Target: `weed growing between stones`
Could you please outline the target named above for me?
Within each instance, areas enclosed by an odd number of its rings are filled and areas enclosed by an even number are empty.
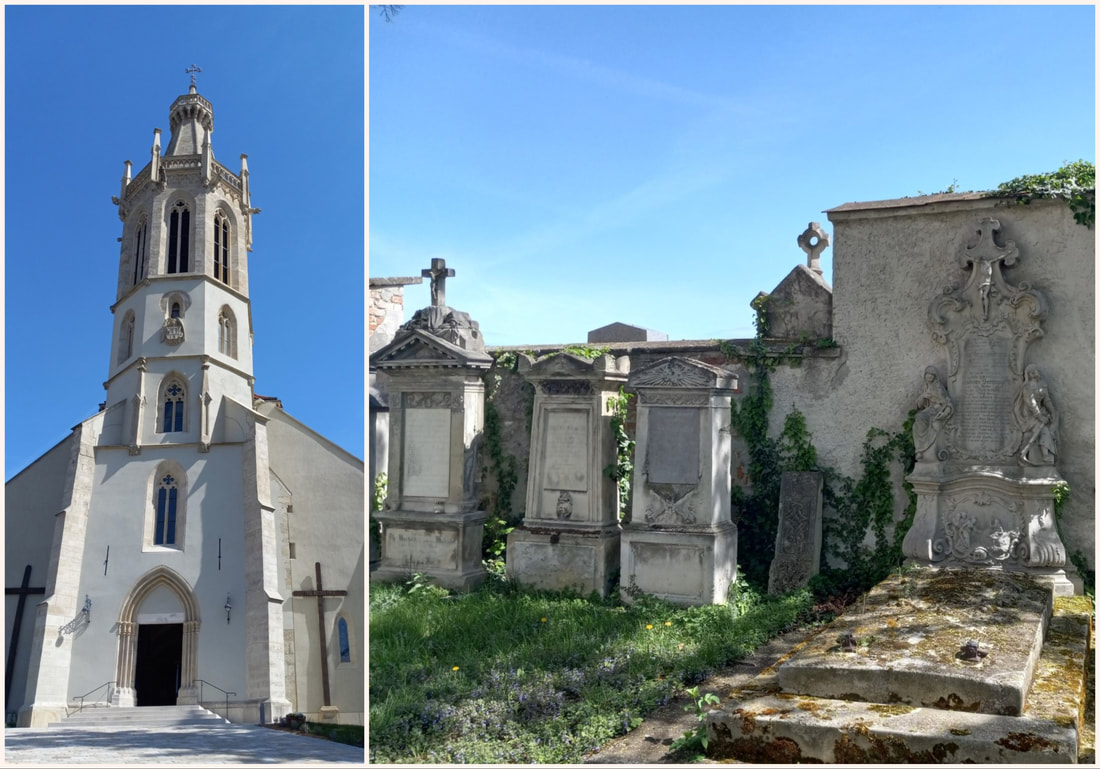
[[[741,589],[738,604],[681,608],[645,595],[628,607],[615,600],[522,590],[491,581],[477,591],[461,594],[415,589],[416,581],[407,585],[373,585],[370,594],[370,762],[451,763],[576,763],[612,738],[637,727],[646,715],[804,618],[812,603],[808,591],[771,599]]]

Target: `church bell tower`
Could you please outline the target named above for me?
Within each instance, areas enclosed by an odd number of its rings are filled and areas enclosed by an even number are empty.
[[[248,258],[251,242],[251,208],[247,156],[242,154],[239,174],[215,161],[211,140],[214,126],[213,105],[197,92],[193,68],[189,92],[176,98],[169,111],[170,140],[162,155],[161,130],[155,128],[150,163],[131,179],[131,162],[127,159],[118,197],[113,198],[123,225],[116,300],[112,308],[114,328],[106,387],[108,407],[123,405],[121,433],[132,454],[139,454],[143,445],[192,444],[204,453],[219,436],[219,411],[228,398],[250,409],[253,395],[252,336],[248,281]]]

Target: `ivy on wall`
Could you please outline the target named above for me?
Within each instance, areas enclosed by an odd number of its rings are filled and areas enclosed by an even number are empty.
[[[748,347],[735,347],[727,342],[720,346],[728,357],[739,359],[750,369],[749,392],[732,408],[731,425],[747,444],[750,489],[736,488],[732,490],[733,517],[738,526],[738,563],[746,578],[760,587],[766,586],[777,534],[780,486],[784,471],[817,471],[823,474],[823,503],[829,514],[823,518],[823,549],[827,558],[814,582],[815,591],[824,595],[866,590],[902,563],[901,543],[915,514],[916,496],[907,482],[902,484],[909,500],[901,520],[895,521],[895,485],[891,470],[911,471],[915,460],[910,428],[913,413],[900,431],[892,434],[877,428],[870,429],[861,453],[862,475],[857,481],[820,464],[803,414],[796,409],[787,415],[778,438],[768,436],[773,398],[770,378],[781,358],[768,350],[762,338],[766,328],[763,300],[753,303],[758,315],[757,336]],[[868,531],[873,533],[873,545],[866,544]]]
[[[604,468],[604,473],[617,482],[619,507],[618,516],[620,521],[627,522],[630,518],[630,497],[635,441],[631,439],[626,429],[627,415],[630,401],[634,396],[620,387],[619,394],[608,399],[611,413],[610,427],[616,446],[616,462]]]
[[[1077,223],[1091,229],[1095,222],[1095,165],[1084,160],[1067,163],[1054,172],[1021,176],[999,185],[991,195],[1014,197],[1018,204],[1028,204],[1035,199],[1061,199],[1068,205]]]
[[[485,408],[485,444],[489,459],[489,470],[496,479],[496,493],[488,498],[484,506],[488,514],[483,533],[483,559],[487,569],[494,573],[503,574],[505,569],[505,556],[507,537],[522,520],[523,512],[512,510],[512,499],[518,480],[518,458],[505,450],[503,443],[503,422],[496,404],[503,377],[501,371],[512,372],[516,370],[517,358],[514,353],[500,353],[495,356],[495,362],[486,373],[484,379],[486,387]],[[533,398],[533,387],[528,400],[527,417],[529,431]]]

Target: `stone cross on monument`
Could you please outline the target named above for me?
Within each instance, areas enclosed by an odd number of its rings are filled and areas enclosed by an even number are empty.
[[[192,64],[190,67],[185,70],[185,73],[190,75],[190,85],[192,88],[196,87],[196,81],[195,74],[202,71],[202,69],[196,65]]]
[[[445,282],[447,277],[455,277],[455,272],[453,268],[446,268],[445,258],[432,258],[431,263],[431,269],[422,269],[422,276],[431,279],[431,300],[432,306],[441,309],[446,307],[445,292]]]
[[[807,266],[819,275],[823,273],[820,264],[820,255],[829,244],[829,236],[817,222],[810,222],[804,232],[800,234],[797,240],[799,246],[807,255],[808,259]]]

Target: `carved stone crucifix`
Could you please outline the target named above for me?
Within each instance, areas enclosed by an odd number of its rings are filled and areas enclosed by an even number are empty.
[[[431,263],[431,269],[422,269],[422,277],[431,278],[431,301],[433,307],[442,308],[446,307],[445,292],[445,281],[447,277],[454,277],[455,270],[446,268],[445,258],[432,258]]]

